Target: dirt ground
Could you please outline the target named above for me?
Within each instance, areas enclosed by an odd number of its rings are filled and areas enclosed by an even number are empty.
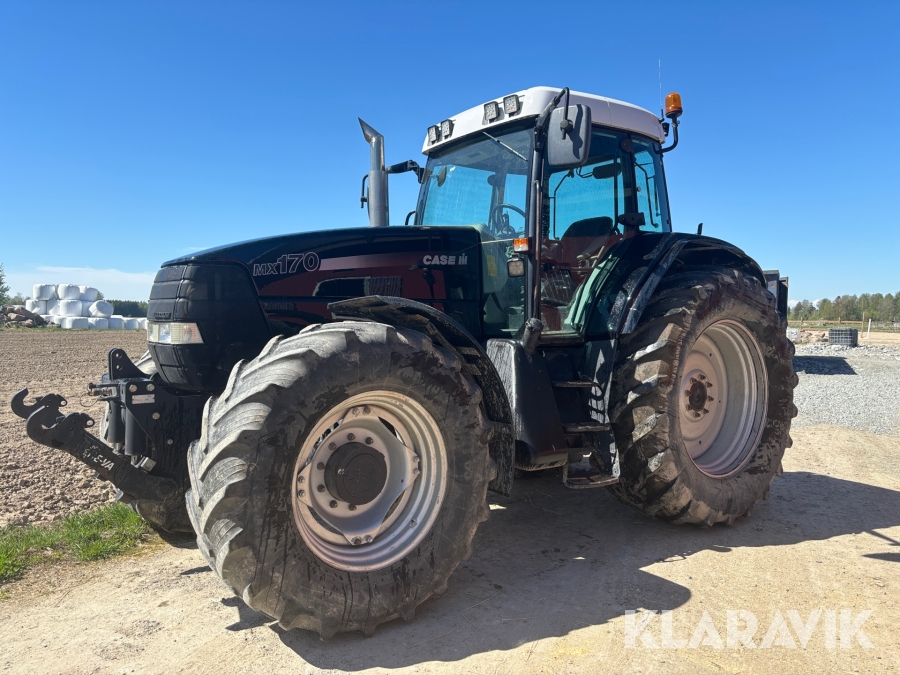
[[[86,412],[99,421],[101,406],[95,399],[86,395],[88,381],[97,382],[107,369],[107,352],[119,346],[135,359],[146,350],[146,333],[142,331],[79,331],[15,329],[0,331],[0,525],[49,522],[73,511],[85,509],[112,498],[109,486],[95,479],[93,471],[70,456],[33,443],[24,433],[24,421],[14,415],[8,406],[12,396],[23,387],[29,388],[28,404],[32,402],[32,397],[50,393],[61,393],[68,401],[67,411]],[[44,454],[53,455],[52,461],[39,461]]]
[[[209,570],[189,538],[149,548],[134,556],[108,562],[45,568],[4,589],[8,597],[0,603],[0,673],[316,673],[320,672],[511,673],[900,673],[900,461],[900,437],[870,434],[835,426],[808,426],[793,431],[794,443],[784,461],[785,474],[774,482],[770,498],[733,526],[704,529],[666,525],[620,504],[605,490],[571,491],[549,476],[517,481],[511,499],[491,495],[492,517],[477,531],[475,556],[456,570],[445,596],[425,602],[412,622],[384,624],[372,638],[342,633],[326,644],[310,633],[284,630],[244,605]],[[750,646],[728,639],[728,612],[751,612],[759,624]],[[633,610],[672,611],[652,618],[641,634]],[[802,621],[811,631],[804,648],[801,644]],[[84,363],[81,378],[93,376],[93,366]],[[849,628],[862,617],[862,635]],[[2,378],[3,392],[15,388]]]

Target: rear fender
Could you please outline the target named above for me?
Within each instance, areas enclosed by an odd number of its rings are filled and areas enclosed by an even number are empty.
[[[687,270],[691,268],[714,265],[737,269],[756,278],[765,286],[766,282],[763,272],[757,263],[740,249],[722,240],[696,235],[687,235],[681,234],[670,238],[657,252],[631,293],[632,299],[628,302],[627,311],[622,314],[617,335],[628,334],[635,330],[643,312],[653,295],[660,281],[667,273]]]
[[[373,295],[331,303],[327,306],[336,320],[347,319],[374,321],[393,326],[412,329],[426,334],[443,347],[457,356],[464,363],[464,370],[474,378],[482,391],[487,416],[494,424],[494,433],[490,443],[490,453],[498,468],[497,476],[489,483],[489,490],[508,496],[511,492],[514,466],[515,446],[510,405],[501,379],[494,365],[479,343],[465,328],[441,311],[419,302],[399,297]]]

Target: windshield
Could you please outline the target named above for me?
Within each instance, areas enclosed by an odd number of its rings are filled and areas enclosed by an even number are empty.
[[[475,226],[496,238],[505,238],[524,233],[527,177],[533,133],[529,128],[503,133],[481,132],[465,145],[440,156],[429,158],[426,166],[425,183],[421,192],[417,221],[418,225],[462,225]]]
[[[491,335],[514,335],[524,323],[524,277],[508,277],[507,262],[513,255],[513,238],[524,235],[526,230],[526,203],[529,165],[532,152],[533,129],[520,127],[506,132],[494,129],[477,134],[465,144],[439,156],[429,158],[416,215],[416,224],[428,226],[471,226],[479,232],[480,247],[482,298],[480,311],[484,333]]]

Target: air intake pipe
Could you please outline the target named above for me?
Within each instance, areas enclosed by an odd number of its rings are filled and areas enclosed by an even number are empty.
[[[389,225],[388,174],[384,162],[384,137],[361,119],[359,120],[365,139],[370,147],[370,171],[363,179],[361,206],[368,205],[368,213],[371,227],[383,227]],[[368,179],[368,193],[366,193],[365,186],[366,179]]]

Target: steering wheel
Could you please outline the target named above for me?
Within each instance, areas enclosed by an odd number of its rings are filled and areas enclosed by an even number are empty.
[[[514,205],[507,203],[499,203],[492,206],[489,216],[489,224],[496,222],[501,223],[496,227],[492,227],[496,236],[506,238],[513,237],[517,233],[515,229],[504,223],[498,217],[500,209],[506,208],[514,211],[526,219],[526,213],[520,208]]]

